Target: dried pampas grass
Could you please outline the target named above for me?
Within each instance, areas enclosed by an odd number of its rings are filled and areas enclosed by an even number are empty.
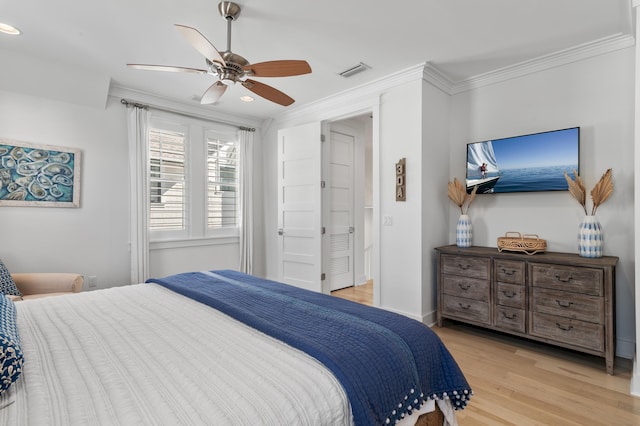
[[[477,191],[478,186],[475,186],[470,194],[467,194],[466,187],[455,177],[453,182],[449,181],[448,184],[448,196],[451,201],[458,206],[462,214],[466,214],[471,204],[475,198]]]
[[[591,211],[591,215],[595,215],[597,208],[605,202],[609,198],[613,191],[612,170],[610,167],[602,176],[598,182],[590,192],[593,203]],[[574,172],[575,181],[565,171],[564,175],[568,185],[571,196],[577,200],[583,208],[585,214],[587,214],[586,199],[586,188],[582,180],[575,169]]]

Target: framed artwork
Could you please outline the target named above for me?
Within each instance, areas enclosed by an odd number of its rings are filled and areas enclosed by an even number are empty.
[[[0,138],[0,206],[79,207],[81,152],[77,149],[46,145],[39,145],[31,143]]]

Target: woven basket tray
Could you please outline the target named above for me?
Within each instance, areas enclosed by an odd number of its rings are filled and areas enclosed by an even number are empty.
[[[504,250],[509,251],[523,252],[530,255],[540,252],[545,252],[547,244],[545,239],[539,239],[538,235],[532,234],[526,234],[522,235],[518,232],[506,232],[504,237],[498,237],[497,241],[498,251],[501,252]]]

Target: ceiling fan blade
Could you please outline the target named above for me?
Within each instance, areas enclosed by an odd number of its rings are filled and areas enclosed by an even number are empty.
[[[175,66],[154,65],[142,64],[127,64],[128,67],[136,69],[147,70],[160,71],[177,72],[200,73],[207,73],[208,71],[203,69],[199,69],[183,67]]]
[[[249,90],[262,97],[273,102],[284,106],[288,106],[295,102],[292,98],[280,91],[270,86],[251,79],[247,79],[242,85]]]
[[[244,66],[243,69],[251,75],[258,77],[280,77],[293,76],[305,74],[312,72],[310,65],[305,60],[275,60],[277,61],[260,62],[262,63],[251,64]]]
[[[218,81],[209,87],[203,95],[201,99],[201,104],[209,104],[214,103],[224,94],[228,87],[228,86]]]
[[[192,46],[204,56],[211,61],[226,65],[224,60],[220,53],[208,39],[197,30],[191,27],[178,24],[175,24],[176,27]]]

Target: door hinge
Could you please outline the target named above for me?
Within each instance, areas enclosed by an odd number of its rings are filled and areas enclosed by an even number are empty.
[[[325,142],[326,138],[324,134],[321,134],[320,137],[321,142]]]
[[[350,234],[354,233],[355,229],[353,226],[350,226],[348,230]]]
[[[321,235],[324,235],[326,233],[326,229],[325,227],[321,227]]]
[[[326,279],[326,275],[325,273],[321,273],[321,281],[327,280]]]
[[[324,189],[326,184],[327,183],[323,180],[322,182],[321,180],[321,185],[320,185],[322,189]]]

